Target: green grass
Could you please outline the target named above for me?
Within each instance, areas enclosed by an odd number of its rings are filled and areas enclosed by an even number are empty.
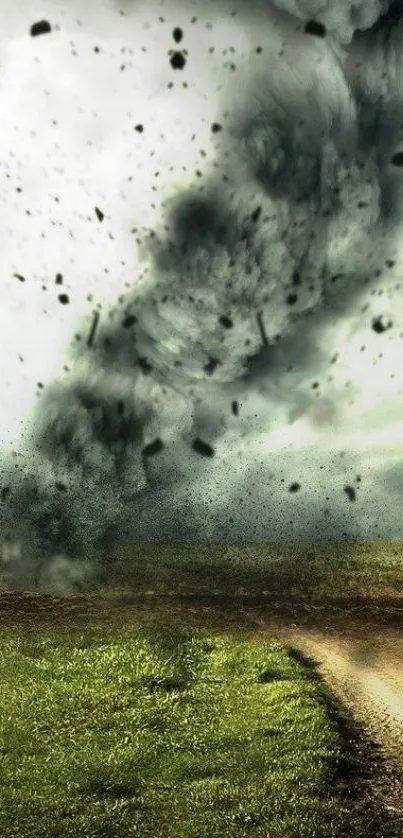
[[[3,621],[0,638],[0,834],[12,838],[127,838],[131,837],[202,838],[254,836],[276,838],[358,838],[373,835],[371,817],[341,794],[337,778],[343,747],[335,721],[328,712],[323,690],[290,651],[239,625],[209,623],[197,609],[189,609],[185,620],[179,610],[115,609],[77,619],[72,599],[64,615],[51,612],[41,624],[38,614],[26,617],[18,627],[18,613],[11,622]]]
[[[214,591],[230,597],[240,592],[254,596],[275,596],[281,599],[301,597],[305,601],[359,600],[380,601],[403,600],[403,544],[399,542],[349,542],[345,541],[290,544],[256,543],[209,545],[146,543],[120,545],[105,552],[100,564],[100,574],[95,586],[107,595],[111,583],[116,590],[140,593],[151,590],[158,594],[209,596]]]

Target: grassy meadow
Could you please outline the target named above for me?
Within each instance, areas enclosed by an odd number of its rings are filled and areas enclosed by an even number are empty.
[[[212,593],[231,598],[238,595],[260,598],[300,599],[306,602],[341,602],[366,601],[379,604],[403,601],[403,544],[399,542],[349,542],[345,541],[291,544],[251,543],[217,545],[155,544],[148,543],[119,545],[105,553],[100,564],[99,582],[96,587],[108,595],[111,583],[116,590],[140,594],[152,591],[157,594],[180,596],[210,597]]]
[[[370,759],[341,710],[336,708],[327,690],[292,650],[265,639],[232,610],[227,612],[208,607],[187,607],[170,603],[118,606],[84,597],[63,598],[10,592],[1,597],[0,671],[0,833],[8,838],[156,838],[217,838],[253,836],[257,838],[377,838],[388,835],[383,817],[373,812],[360,787],[360,775]]]

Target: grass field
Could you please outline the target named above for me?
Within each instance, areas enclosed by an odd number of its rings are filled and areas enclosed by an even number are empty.
[[[153,606],[100,607],[81,598],[59,600],[32,595],[18,598],[5,594],[1,608],[0,657],[0,833],[10,838],[125,838],[131,837],[202,838],[254,836],[264,838],[379,838],[390,834],[360,797],[353,753],[356,748],[348,725],[331,705],[330,695],[292,651],[263,639],[234,613],[212,618],[214,609]]]
[[[99,582],[105,583],[104,593],[108,594],[108,587],[113,583],[115,588],[140,593],[151,590],[158,594],[209,596],[212,591],[230,597],[238,593],[256,597],[274,596],[280,599],[299,598],[311,602],[364,600],[386,602],[403,600],[403,544],[399,542],[345,542],[300,543],[296,545],[267,543],[250,543],[219,545],[157,544],[121,545],[104,554]]]

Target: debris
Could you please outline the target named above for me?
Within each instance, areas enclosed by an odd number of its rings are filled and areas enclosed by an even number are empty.
[[[260,311],[257,315],[257,321],[259,328],[263,344],[266,348],[269,344],[266,333],[265,331],[261,312]]]
[[[214,358],[210,358],[209,362],[204,366],[204,370],[208,375],[212,375],[214,372],[216,368],[220,363],[219,359]]]
[[[255,222],[257,222],[261,214],[262,209],[261,205],[254,210],[254,211],[251,216],[251,219]]]
[[[149,363],[146,357],[142,357],[144,358],[138,358],[138,363],[142,371],[145,375],[152,371],[153,369],[152,365]]]
[[[174,51],[170,59],[170,63],[172,68],[176,70],[183,70],[186,64],[186,60],[182,52]]]
[[[375,332],[379,334],[384,332],[388,329],[394,324],[390,320],[386,325],[382,320],[382,315],[372,319],[372,328]]]
[[[310,20],[306,24],[304,30],[306,34],[308,34],[320,37],[325,37],[326,33],[326,27],[318,21]]]
[[[133,315],[127,315],[123,321],[122,323],[122,327],[125,328],[129,328],[134,325],[137,321],[137,318]]]
[[[41,34],[45,34],[51,32],[51,26],[49,22],[43,19],[37,22],[31,26],[30,31],[30,36],[34,37]]]
[[[209,444],[203,441],[199,438],[195,438],[192,444],[192,448],[198,453],[204,456],[212,457],[215,453],[213,447]]]
[[[176,43],[178,43],[182,40],[183,36],[183,32],[181,28],[179,27],[175,27],[175,28],[173,31],[173,37]]]
[[[98,325],[99,319],[100,316],[98,311],[94,311],[93,316],[93,321],[92,323],[90,332],[87,343],[87,346],[90,347],[92,346],[96,330]]]
[[[225,328],[232,328],[233,326],[233,321],[228,316],[222,315],[224,316],[220,316],[219,321]]]
[[[160,438],[157,438],[145,446],[142,451],[142,455],[145,457],[153,456],[160,452],[164,448],[164,444]]]

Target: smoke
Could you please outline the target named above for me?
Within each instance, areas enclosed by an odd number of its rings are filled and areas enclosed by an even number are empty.
[[[160,189],[161,203],[150,224],[133,227],[139,253],[120,295],[115,280],[109,277],[104,302],[71,317],[60,356],[65,364],[43,389],[38,404],[25,411],[22,435],[3,456],[1,479],[3,559],[12,584],[72,590],[96,577],[100,552],[121,541],[204,541],[275,540],[394,537],[401,524],[386,515],[381,533],[377,523],[385,495],[381,473],[399,475],[396,460],[400,436],[381,438],[376,383],[385,387],[385,369],[378,373],[364,358],[394,338],[398,316],[399,221],[402,206],[400,160],[403,90],[399,58],[403,26],[388,2],[323,4],[278,0],[272,7],[260,4],[259,23],[238,4],[237,17],[206,6],[194,21],[191,47],[189,11],[175,7],[162,13],[183,27],[188,54],[181,51],[183,67],[164,64],[153,81],[163,107],[167,75],[194,83],[193,106],[204,87],[204,109],[199,119],[204,145],[195,173],[177,171]],[[118,51],[118,11],[106,4],[102,26],[114,33],[102,42],[96,14],[87,14],[74,59],[65,54],[66,72],[63,83],[69,90],[70,67],[97,34],[103,50]],[[144,22],[152,11],[136,8],[131,18],[136,71],[158,55],[159,41],[150,39],[151,58],[140,55],[140,43],[147,43]],[[112,131],[105,140],[116,182],[129,170]],[[40,50],[46,64],[68,41],[70,32],[65,21]],[[107,125],[116,93],[107,100],[107,72],[96,84]],[[210,50],[216,27],[226,45],[219,56]],[[93,201],[97,223],[104,226],[107,220],[100,198]],[[130,119],[139,137],[151,128],[132,115]],[[385,391],[393,414],[396,382]],[[66,287],[58,288],[59,305],[70,303]],[[398,492],[399,479],[388,479],[388,492]],[[300,25],[313,20],[322,23],[322,30]],[[10,58],[9,78],[21,64]],[[120,244],[110,245],[116,267]],[[122,101],[133,95],[122,81]],[[94,96],[87,73],[88,107]],[[92,191],[101,167],[96,157]],[[369,297],[380,297],[370,312]],[[160,157],[166,141],[160,131]],[[65,286],[61,273],[55,283]]]

